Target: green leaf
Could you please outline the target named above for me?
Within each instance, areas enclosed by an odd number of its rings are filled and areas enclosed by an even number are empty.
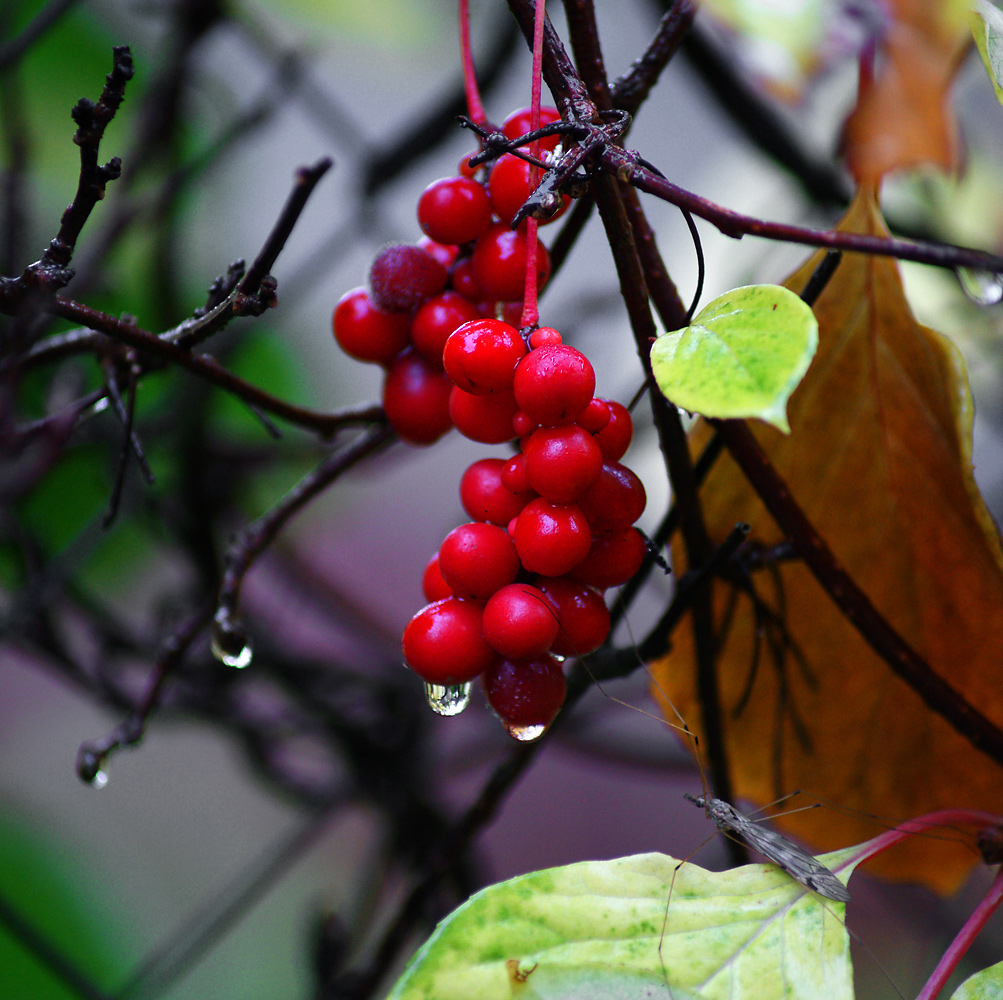
[[[1003,961],[970,976],[952,995],[952,1000],[996,1000],[1003,995]]]
[[[817,323],[811,309],[797,295],[778,285],[754,285],[735,289],[713,300],[695,317],[691,326],[660,336],[651,347],[651,359],[656,382],[665,396],[679,407],[711,417],[728,418],[758,417],[789,434],[786,412],[787,401],[807,371],[818,345]]]
[[[717,874],[654,852],[605,862],[586,862],[533,873],[482,890],[446,918],[411,961],[387,1000],[509,1000],[517,995],[522,1000],[631,1000],[643,997],[683,1000],[688,997],[769,1000],[773,998],[852,1000],[849,940],[842,918],[844,907],[821,899],[772,865],[750,865]],[[844,877],[852,870],[851,849],[822,858],[827,865],[841,863]]]
[[[974,0],[974,10],[970,12],[969,19],[975,43],[995,88],[997,99],[1003,104],[1003,12],[986,0]]]

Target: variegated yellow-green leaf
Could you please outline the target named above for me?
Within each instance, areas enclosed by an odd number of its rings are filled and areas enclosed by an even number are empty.
[[[529,874],[482,890],[446,918],[412,960],[387,1000],[555,1000],[639,1000],[643,997],[676,1000],[699,997],[735,1000],[798,1000],[852,1000],[852,971],[842,906],[821,899],[771,865],[750,865],[717,874],[661,854],[646,854],[605,862],[586,862]],[[821,859],[827,864],[843,863],[844,878],[852,868],[849,850]]]
[[[992,81],[999,101],[1003,104],[1003,12],[986,0],[974,0],[974,9],[970,14],[970,22],[975,43]]]
[[[807,371],[818,344],[818,327],[811,309],[794,293],[778,285],[754,285],[735,289],[713,300],[694,319],[690,326],[658,337],[650,350],[654,376],[662,393],[675,405],[708,417],[731,418],[758,417],[789,434],[786,412],[787,401]]]
[[[953,994],[951,1000],[996,1000],[1003,995],[1003,961],[970,976]]]

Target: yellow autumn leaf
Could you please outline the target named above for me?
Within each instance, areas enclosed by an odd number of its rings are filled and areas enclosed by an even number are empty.
[[[998,725],[1003,725],[1003,556],[999,536],[975,486],[971,468],[971,400],[962,358],[948,339],[916,323],[905,299],[897,266],[891,259],[848,254],[816,304],[820,344],[814,364],[790,401],[790,437],[759,423],[750,427],[835,555],[886,618],[943,678]],[[713,586],[716,622],[731,621],[722,639],[718,667],[727,748],[737,796],[761,804],[799,788],[850,809],[895,821],[954,805],[1003,813],[1003,771],[930,710],[867,645],[798,560],[753,572],[756,593],[787,625],[757,619],[749,596],[718,580]],[[715,465],[701,492],[711,538],[720,543],[738,520],[751,523],[753,544],[772,547],[784,538],[728,456]],[[955,888],[979,859],[969,843],[917,838],[876,861],[872,869],[893,878],[921,882],[943,893]],[[673,652],[651,666],[658,684],[704,739],[696,693],[691,631],[686,622],[675,631]],[[817,848],[829,849],[861,840],[874,832],[874,824],[855,813],[814,810],[793,814],[783,825]],[[882,235],[886,233],[872,189],[860,191],[840,229]],[[800,291],[819,261],[817,254],[787,280],[788,287]],[[709,429],[700,425],[693,434],[694,454],[707,442]],[[673,553],[680,573],[687,567],[681,545]]]

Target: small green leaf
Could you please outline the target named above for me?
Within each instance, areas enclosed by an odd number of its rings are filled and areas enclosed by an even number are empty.
[[[1003,12],[986,0],[974,0],[974,7],[969,16],[974,40],[994,86],[998,100],[1003,104]]]
[[[681,1000],[690,997],[768,1000],[773,998],[853,1000],[848,936],[842,920],[844,907],[821,899],[772,865],[750,865],[717,874],[661,854],[645,854],[604,862],[586,862],[529,874],[482,890],[445,919],[413,958],[387,1000],[549,1000],[638,1000],[642,997]],[[840,863],[844,877],[853,867],[846,850],[822,859],[827,864]]]
[[[966,980],[961,985],[952,995],[951,1000],[996,1000],[1003,995],[1003,961],[974,974]]]
[[[787,401],[807,371],[818,345],[817,323],[811,309],[795,294],[777,285],[754,285],[735,289],[713,300],[695,317],[691,326],[660,336],[651,347],[651,358],[655,379],[664,396],[679,407],[711,417],[728,418],[758,417],[789,434],[786,412]]]

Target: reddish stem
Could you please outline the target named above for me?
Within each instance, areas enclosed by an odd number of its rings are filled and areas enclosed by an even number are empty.
[[[478,125],[484,126],[487,121],[481,100],[474,66],[470,42],[469,21],[469,5],[468,0],[459,0],[458,13],[461,57],[465,92],[469,119]]]
[[[520,324],[522,328],[537,326],[539,317],[538,308],[537,264],[537,220],[532,216],[526,220],[527,253],[523,308]],[[543,46],[543,38],[545,19],[545,0],[537,0],[534,21],[531,108],[531,132],[540,129],[540,122]],[[530,145],[530,152],[535,159],[539,159],[541,153],[539,139],[534,139]],[[540,179],[540,168],[535,165],[531,167],[531,179],[534,190]]]

